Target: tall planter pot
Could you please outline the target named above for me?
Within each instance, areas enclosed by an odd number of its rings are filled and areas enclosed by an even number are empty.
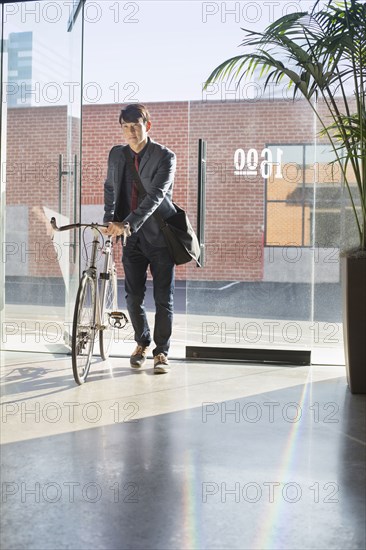
[[[346,364],[347,380],[351,393],[356,394],[366,394],[366,253],[360,254],[345,253],[341,257],[341,272],[343,303],[343,326],[345,357]]]

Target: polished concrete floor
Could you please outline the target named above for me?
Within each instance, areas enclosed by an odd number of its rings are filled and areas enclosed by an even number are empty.
[[[69,357],[6,352],[2,356],[2,386],[1,429],[2,445],[1,548],[5,550],[118,549],[258,549],[285,550],[366,549],[365,398],[348,392],[343,366],[291,367],[173,361],[169,375],[153,376],[150,361],[141,372],[130,371],[127,359],[115,358],[105,363],[95,358],[88,382],[79,388],[73,382]]]

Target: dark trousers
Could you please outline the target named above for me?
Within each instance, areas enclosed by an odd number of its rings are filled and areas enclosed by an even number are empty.
[[[168,354],[172,330],[174,282],[175,266],[166,247],[156,247],[150,244],[141,232],[132,234],[123,250],[123,256],[122,260],[125,274],[125,287],[127,308],[134,330],[136,343],[148,347],[151,343],[151,335],[145,311],[144,302],[146,288],[147,272],[149,265],[153,280],[153,289],[155,305],[155,319],[153,339],[156,346],[153,350],[154,356],[160,353]]]

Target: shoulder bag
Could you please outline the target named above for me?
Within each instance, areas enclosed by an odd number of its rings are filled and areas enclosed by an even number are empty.
[[[155,218],[158,222],[159,226],[162,231],[171,256],[176,265],[181,265],[190,262],[192,259],[196,261],[197,266],[200,266],[199,260],[200,254],[200,244],[187,215],[183,209],[173,202],[173,206],[176,208],[176,213],[164,220],[161,215],[156,210],[153,214]],[[127,164],[132,172],[133,178],[137,185],[138,190],[141,196],[146,196],[146,191],[144,188],[131,156],[126,147],[123,151]]]

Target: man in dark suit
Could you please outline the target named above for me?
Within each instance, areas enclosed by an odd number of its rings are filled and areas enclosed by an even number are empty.
[[[176,165],[176,156],[172,151],[150,139],[148,133],[151,127],[150,114],[143,104],[131,104],[122,109],[119,120],[127,146],[114,146],[109,153],[107,178],[104,185],[105,207],[104,222],[109,222],[107,233],[114,236],[122,234],[126,223],[130,225],[131,234],[123,250],[123,260],[127,309],[133,326],[137,345],[130,358],[131,367],[139,368],[145,363],[148,350],[152,340],[144,306],[147,272],[149,265],[153,280],[154,297],[156,311],[153,338],[155,346],[152,352],[154,359],[154,373],[159,374],[169,372],[168,355],[173,319],[174,263],[171,258],[158,222],[153,215],[154,211],[158,210],[164,220],[176,212],[172,202],[172,195]],[[137,169],[146,194],[141,196],[133,179],[133,173],[124,156],[126,150],[130,155]]]

